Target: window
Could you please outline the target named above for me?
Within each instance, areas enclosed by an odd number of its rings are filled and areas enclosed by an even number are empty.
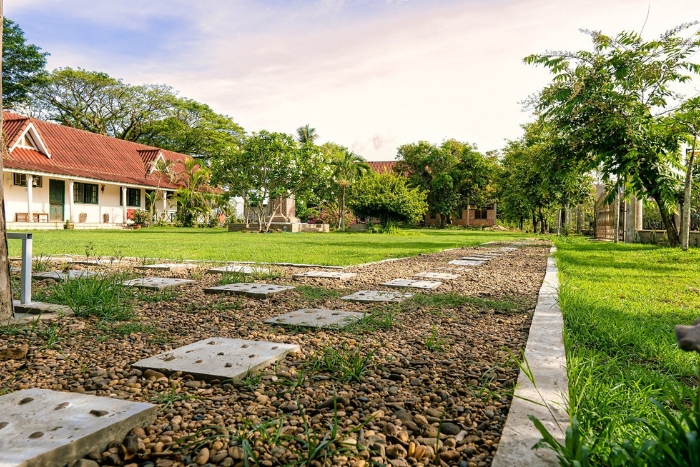
[[[29,134],[29,132],[26,132],[22,137],[19,142],[18,141],[17,147],[24,148],[35,149],[36,151],[37,148],[32,138]]]
[[[485,220],[487,219],[488,209],[486,208],[475,209],[475,219],[478,220]]]
[[[73,192],[73,198],[75,203],[94,204],[98,204],[98,184],[90,184],[75,182]]]
[[[27,187],[27,174],[22,174],[14,173],[13,176],[14,185],[18,186],[22,186]],[[43,181],[41,176],[33,176],[32,187],[42,187]]]
[[[141,197],[141,189],[127,188],[126,198],[127,202],[127,206],[132,207],[140,207],[141,205],[140,201]],[[123,204],[122,198],[120,193],[120,206],[124,205]]]

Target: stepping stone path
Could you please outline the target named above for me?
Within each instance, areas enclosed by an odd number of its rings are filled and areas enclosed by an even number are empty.
[[[398,303],[413,296],[413,294],[409,293],[386,291],[382,291],[362,290],[346,296],[341,297],[341,300],[364,303],[379,302],[385,302]]]
[[[13,300],[13,305],[15,314],[23,314],[38,315],[46,313],[49,314],[54,314],[62,313],[65,315],[72,315],[74,314],[71,308],[64,305],[42,302],[34,302],[34,301],[23,304],[18,300]]]
[[[100,260],[94,259],[96,260],[71,260],[70,263],[76,265],[97,266],[101,266],[115,264],[121,262],[117,260],[101,259]]]
[[[50,280],[61,281],[77,279],[82,278],[92,277],[98,275],[99,273],[91,271],[73,270],[68,270],[68,272],[56,271],[37,272],[32,274],[32,278],[39,280]]]
[[[0,397],[0,466],[28,466],[63,467],[84,456],[93,448],[98,447],[103,451],[111,441],[121,441],[129,431],[136,427],[145,427],[155,422],[158,409],[156,405],[68,392],[61,392],[42,389],[25,389]]]
[[[458,259],[462,260],[479,261],[486,262],[491,260],[492,258],[487,256],[477,255],[466,256]]]
[[[407,279],[394,279],[387,282],[380,284],[385,286],[401,288],[408,287],[421,289],[432,290],[437,288],[443,283],[438,281],[417,280]]]
[[[165,263],[163,264],[158,264],[138,266],[137,265],[136,269],[147,270],[154,270],[174,272],[180,272],[185,271],[196,268],[198,266],[193,263]]]
[[[300,352],[300,346],[293,344],[223,338],[212,338],[199,341],[134,363],[132,367],[144,370],[151,369],[167,373],[182,371],[185,374],[190,374],[196,378],[207,380],[218,379],[222,381],[229,379],[241,379],[250,371],[254,371],[268,366],[284,358],[288,352]]]
[[[147,289],[152,290],[159,290],[167,288],[175,288],[189,283],[193,283],[196,281],[187,279],[173,278],[146,277],[142,278],[133,279],[122,282],[123,285],[127,286]]]
[[[294,278],[322,278],[333,279],[346,280],[357,276],[357,274],[355,273],[333,272],[313,270],[315,271],[310,271],[293,275]]]
[[[448,262],[448,264],[459,266],[480,266],[482,265],[486,262],[482,260],[470,260],[460,259],[456,259]]]
[[[204,289],[204,293],[211,294],[231,294],[242,295],[254,298],[267,298],[273,295],[291,290],[295,288],[294,286],[284,286],[268,284],[252,283],[234,283],[225,285],[212,287]]]
[[[457,274],[442,273],[430,272],[421,272],[413,275],[417,277],[429,279],[448,280],[452,280],[457,279],[461,276]]]
[[[226,266],[213,268],[208,269],[207,273],[236,273],[247,274],[262,273],[269,272],[269,270],[263,268],[259,268],[247,266],[235,265]]]
[[[276,324],[291,325],[320,328],[342,328],[363,317],[364,313],[335,310],[321,309],[302,309],[297,311],[289,313],[265,320],[264,322],[270,324]]]

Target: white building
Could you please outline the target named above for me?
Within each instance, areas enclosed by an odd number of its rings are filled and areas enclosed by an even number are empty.
[[[155,210],[157,215],[172,219],[176,210],[172,194],[179,186],[170,179],[182,170],[184,161],[188,156],[170,151],[96,134],[6,112],[4,116],[3,129],[7,144],[3,156],[3,176],[7,230],[50,228],[63,228],[67,220],[79,228],[119,228],[128,223],[134,210],[149,208],[146,194],[157,191]],[[173,162],[170,173],[160,173],[154,169],[158,160]]]

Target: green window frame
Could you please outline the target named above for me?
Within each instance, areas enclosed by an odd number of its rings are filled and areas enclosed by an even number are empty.
[[[98,184],[90,184],[78,182],[74,182],[73,193],[73,199],[75,203],[88,204],[98,204],[99,200],[98,193]]]
[[[126,202],[128,207],[141,207],[141,190],[133,188],[127,188],[126,197]],[[119,201],[119,205],[122,206],[123,204],[121,193],[120,194]]]
[[[13,184],[16,186],[27,187],[27,175],[25,174],[13,173]],[[39,188],[43,186],[43,180],[41,176],[33,175],[33,187],[39,187]]]

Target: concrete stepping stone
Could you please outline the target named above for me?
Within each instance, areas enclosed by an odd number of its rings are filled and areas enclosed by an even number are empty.
[[[385,286],[392,287],[402,288],[406,287],[422,289],[431,290],[438,288],[443,283],[438,281],[417,280],[407,279],[394,279],[387,282],[380,284]]]
[[[335,310],[321,309],[302,309],[265,320],[264,322],[270,324],[294,325],[299,326],[321,328],[342,328],[349,325],[353,322],[361,319],[364,315],[364,313]]]
[[[272,342],[222,338],[217,337],[196,342],[134,363],[132,367],[144,370],[153,369],[167,374],[180,371],[184,374],[190,374],[199,379],[209,380],[216,379],[222,380],[243,378],[247,372],[263,368],[285,358],[287,353],[300,351],[299,345]]]
[[[486,261],[476,260],[472,260],[456,259],[448,262],[448,264],[459,266],[480,266],[486,263],[484,262]]]
[[[357,276],[357,273],[336,272],[326,271],[314,270],[292,275],[295,278],[324,278],[331,279],[346,280]]]
[[[458,259],[463,260],[478,261],[487,262],[491,260],[492,258],[487,256],[477,255],[470,255],[470,256],[458,258]]]
[[[196,281],[187,279],[173,278],[146,277],[142,278],[133,279],[122,282],[124,286],[134,287],[152,290],[159,290],[167,288],[175,288],[189,283],[193,283]]]
[[[239,273],[249,275],[249,274],[270,272],[269,270],[264,268],[258,268],[249,266],[233,265],[229,265],[227,266],[211,268],[206,271],[209,273]]]
[[[162,264],[158,264],[138,266],[137,265],[136,269],[145,270],[153,270],[173,272],[180,272],[185,271],[196,268],[198,264],[190,263],[164,263]]]
[[[398,303],[414,295],[410,293],[406,293],[389,291],[362,290],[349,295],[341,297],[341,300],[364,303],[377,302],[383,302]]]
[[[294,286],[284,286],[268,284],[252,283],[233,283],[220,286],[211,287],[204,289],[204,293],[211,294],[231,294],[242,295],[254,298],[267,298],[273,295],[285,292],[294,289]]]
[[[461,276],[457,274],[442,273],[432,272],[420,272],[414,275],[414,277],[429,279],[448,280],[452,280],[457,279]]]
[[[50,280],[61,281],[92,277],[101,274],[93,271],[71,270],[66,271],[68,272],[58,271],[48,271],[32,273],[32,278],[39,280]]]
[[[499,249],[506,252],[508,252],[517,251],[519,249],[515,247],[503,247]]]
[[[115,260],[105,259],[97,259],[93,260],[72,260],[68,262],[71,264],[77,265],[96,266],[105,266],[122,263],[122,261],[114,259]]]
[[[13,307],[16,314],[24,314],[37,315],[46,313],[51,314],[57,314],[61,313],[64,315],[74,315],[73,310],[68,306],[50,303],[33,301],[23,304],[18,300],[13,300]]]
[[[159,406],[146,403],[126,401],[112,398],[42,389],[25,389],[0,397],[0,466],[22,466],[63,467],[83,457],[95,447],[99,447],[101,453],[111,441],[121,441],[129,431],[136,427],[145,427],[155,422]]]

